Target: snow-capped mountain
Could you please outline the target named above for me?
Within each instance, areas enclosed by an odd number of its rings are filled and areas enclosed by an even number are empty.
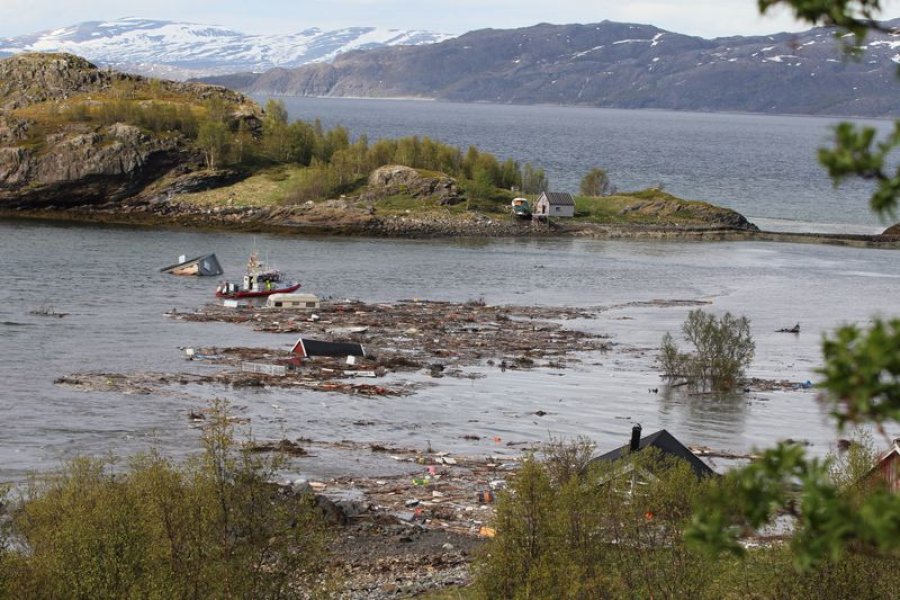
[[[856,61],[843,53],[832,29],[815,28],[799,32],[761,36],[706,39],[666,31],[653,26],[605,21],[593,24],[543,25],[510,30],[490,29],[474,31],[440,43],[412,48],[382,48],[346,54],[328,63],[312,64],[288,70],[278,69],[260,74],[210,77],[203,80],[254,94],[369,97],[416,97],[462,102],[485,102],[523,104],[563,104],[626,108],[888,116],[900,114],[896,75],[900,60],[900,18],[882,24],[898,33],[871,33]]]
[[[418,30],[381,29],[372,27],[355,27],[331,31],[312,28],[294,34],[252,35],[217,26],[135,18],[124,18],[119,20],[86,22],[63,28],[10,38],[0,38],[0,56],[26,52],[70,52],[104,66],[109,66],[119,70],[178,79],[243,71],[262,71],[276,67],[296,67],[307,63],[328,61],[347,51],[399,45],[424,45],[450,39],[450,35]]]

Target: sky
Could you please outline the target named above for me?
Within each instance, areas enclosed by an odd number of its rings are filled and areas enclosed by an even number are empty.
[[[782,8],[761,18],[758,13],[756,0],[518,0],[256,0],[151,0],[81,0],[74,2],[55,0],[0,0],[0,38],[53,29],[87,21],[137,17],[225,26],[249,34],[287,33],[298,32],[310,27],[319,27],[326,30],[354,26],[373,26],[403,29],[422,29],[453,34],[489,27],[503,29],[534,25],[541,22],[561,23],[590,23],[605,20],[656,25],[670,31],[709,38],[732,35],[750,35],[803,30],[809,26],[795,22]],[[900,18],[900,0],[884,0],[884,18]]]

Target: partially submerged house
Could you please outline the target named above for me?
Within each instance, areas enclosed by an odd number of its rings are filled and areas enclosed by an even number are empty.
[[[648,448],[656,448],[663,457],[673,457],[687,462],[697,477],[701,478],[718,475],[712,469],[665,429],[661,430],[647,436],[641,437],[642,427],[638,424],[633,427],[630,443],[611,451],[593,458],[590,462],[614,462],[624,458],[633,453],[639,452]]]
[[[886,485],[888,490],[895,494],[900,494],[900,438],[893,440],[892,447],[880,456],[870,471],[865,475],[864,480],[873,484]]]
[[[575,209],[575,203],[571,194],[563,192],[542,192],[535,204],[532,214],[534,219],[540,219],[550,217],[574,217]]]

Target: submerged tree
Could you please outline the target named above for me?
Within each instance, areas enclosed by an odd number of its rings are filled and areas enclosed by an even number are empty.
[[[682,332],[686,340],[693,345],[694,351],[685,353],[680,352],[671,335],[667,332],[663,338],[658,359],[665,378],[671,380],[683,380],[693,387],[721,392],[730,391],[738,385],[754,355],[755,344],[750,333],[749,320],[744,316],[738,318],[727,312],[720,318],[698,309],[690,312],[682,327]]]

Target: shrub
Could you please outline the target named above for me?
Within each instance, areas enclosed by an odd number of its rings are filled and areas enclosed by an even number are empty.
[[[900,587],[900,559],[896,556],[871,556],[862,547],[839,560],[831,560],[807,573],[798,573],[794,566],[798,556],[793,544],[776,542],[751,549],[742,559],[699,551],[685,541],[683,533],[694,519],[694,508],[707,497],[734,497],[736,481],[729,478],[697,479],[687,462],[664,457],[651,448],[610,463],[583,465],[590,446],[583,438],[570,443],[550,442],[544,463],[530,456],[510,482],[509,490],[499,495],[494,526],[497,535],[489,540],[475,561],[473,597],[522,599],[665,598],[719,599],[756,598],[895,598]]]
[[[721,569],[687,548],[680,535],[690,518],[694,501],[707,487],[719,485],[715,480],[699,481],[685,461],[667,460],[651,448],[613,463],[594,464],[577,470],[569,467],[583,463],[589,446],[582,439],[570,444],[552,443],[545,464],[529,457],[511,482],[509,490],[499,496],[495,523],[496,536],[489,542],[475,564],[475,590],[478,598],[606,598],[639,597],[695,598],[712,585]],[[631,484],[635,473],[651,473],[636,486]]]
[[[664,377],[669,380],[682,379],[695,388],[723,392],[733,390],[740,382],[754,355],[755,344],[750,333],[749,320],[744,316],[739,318],[727,313],[720,318],[698,309],[690,312],[682,327],[684,338],[695,347],[693,353],[681,353],[670,334],[666,333],[663,338],[658,359]]]
[[[285,201],[288,205],[335,198],[352,188],[356,183],[355,181],[343,181],[340,173],[330,165],[315,164],[300,173],[298,178],[291,188]]]
[[[76,459],[57,475],[33,479],[10,512],[10,535],[16,546],[7,545],[0,557],[0,596],[12,598],[255,598],[298,597],[322,569],[325,544],[324,529],[310,496],[285,494],[269,483],[278,461],[266,461],[240,448],[235,441],[224,403],[214,406],[202,455],[179,466],[153,452],[133,459],[130,470],[115,474],[108,461]]]

